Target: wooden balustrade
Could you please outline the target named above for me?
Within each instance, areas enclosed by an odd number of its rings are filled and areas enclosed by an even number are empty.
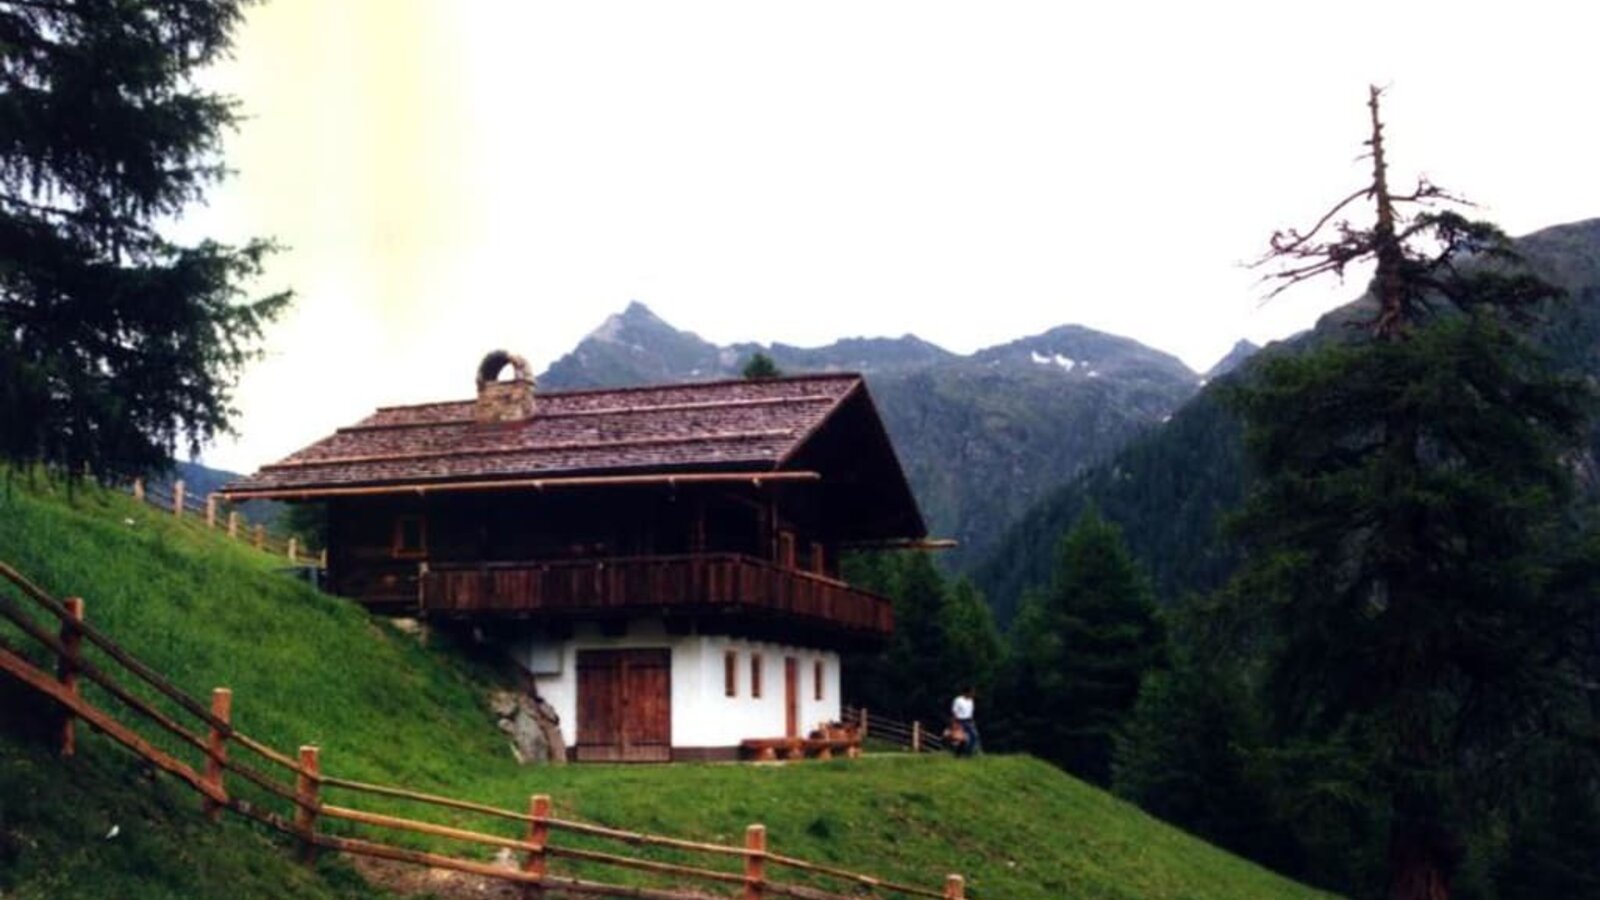
[[[695,554],[689,555],[467,564],[431,563],[421,577],[421,604],[424,612],[449,615],[622,610],[633,608],[698,608],[782,613],[866,633],[886,635],[893,629],[892,607],[888,599],[853,588],[842,582],[736,554]]]

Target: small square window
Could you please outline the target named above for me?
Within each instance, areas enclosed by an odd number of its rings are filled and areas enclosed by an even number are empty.
[[[424,517],[420,515],[404,515],[396,517],[392,540],[392,555],[398,558],[416,558],[426,556],[426,526]]]
[[[813,674],[814,688],[814,699],[821,702],[824,698],[824,675],[825,669],[823,661],[819,659],[814,662]]]
[[[736,697],[738,690],[737,679],[738,657],[737,651],[726,651],[725,656],[725,697]]]
[[[762,658],[760,654],[752,654],[751,659],[751,670],[750,677],[752,698],[760,699],[762,695]]]

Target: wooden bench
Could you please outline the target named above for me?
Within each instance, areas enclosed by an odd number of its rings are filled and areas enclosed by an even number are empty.
[[[781,737],[779,738],[752,738],[741,740],[741,750],[756,761],[770,761],[778,759],[781,751],[783,759],[797,759],[801,757],[803,740],[799,738]]]
[[[835,752],[843,752],[847,758],[859,758],[861,754],[860,738],[822,738],[820,739],[808,739],[803,742],[803,748],[806,753],[820,759],[832,759]]]
[[[773,761],[779,759],[796,760],[810,756],[820,759],[831,759],[836,752],[842,752],[849,758],[858,758],[861,754],[859,738],[815,738],[781,737],[777,738],[751,738],[741,741],[740,747],[743,754],[757,761]]]

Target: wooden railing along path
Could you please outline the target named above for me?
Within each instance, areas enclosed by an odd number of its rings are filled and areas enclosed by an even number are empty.
[[[858,726],[862,739],[872,738],[917,753],[928,751],[942,751],[948,749],[939,729],[931,729],[916,719],[908,723],[890,718],[877,713],[871,713],[866,709],[845,705],[840,712],[844,721]]]
[[[5,563],[0,563],[0,614],[57,659],[54,674],[34,663],[8,638],[0,634],[0,670],[64,708],[58,743],[64,757],[77,752],[76,721],[80,719],[201,794],[204,813],[215,821],[224,809],[297,838],[307,862],[323,849],[469,873],[524,885],[537,894],[547,887],[574,894],[676,900],[705,897],[705,890],[683,888],[684,881],[737,886],[743,900],[789,897],[847,900],[847,895],[774,879],[774,869],[789,869],[848,884],[853,891],[937,898],[964,898],[964,880],[949,874],[941,890],[900,884],[771,852],[763,825],[750,825],[743,847],[691,841],[554,818],[548,795],[533,795],[526,813],[404,789],[342,779],[323,773],[318,747],[304,746],[292,757],[238,732],[231,723],[234,697],[228,688],[214,689],[209,705],[191,697],[85,621],[82,599],[56,600]],[[518,824],[519,837],[509,837],[329,803],[323,795],[328,789],[411,801],[434,808],[464,811]],[[379,840],[329,834],[322,823],[335,819],[369,828],[422,834],[522,854],[516,869],[475,859],[402,847]],[[553,844],[555,832],[742,861],[739,872]],[[605,867],[618,867],[673,878],[676,889],[619,885],[550,872],[551,859],[567,859]],[[195,767],[85,697],[80,685],[87,678],[139,719],[201,755]],[[110,667],[178,707],[178,715],[165,713],[111,676]],[[39,624],[5,588],[6,583],[60,623],[54,630]],[[240,796],[235,778],[247,783],[269,801],[288,804],[284,814]],[[109,662],[104,666],[87,658],[86,644]],[[179,718],[198,721],[199,727],[183,725]],[[235,750],[250,753],[248,766]]]
[[[147,483],[141,478],[135,478],[128,489],[135,499],[180,518],[192,515],[212,529],[225,530],[230,538],[248,542],[258,550],[287,559],[291,565],[314,566],[325,570],[327,563],[326,550],[315,550],[293,536],[281,536],[270,533],[264,525],[247,523],[218,493],[207,494],[203,499],[190,494],[181,478],[170,483],[170,491]]]

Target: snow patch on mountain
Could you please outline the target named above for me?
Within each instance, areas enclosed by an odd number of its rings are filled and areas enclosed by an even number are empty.
[[[1055,364],[1069,373],[1080,363],[1059,353],[1049,354],[1043,354],[1037,351],[1030,351],[1030,357],[1034,363],[1046,365]]]

